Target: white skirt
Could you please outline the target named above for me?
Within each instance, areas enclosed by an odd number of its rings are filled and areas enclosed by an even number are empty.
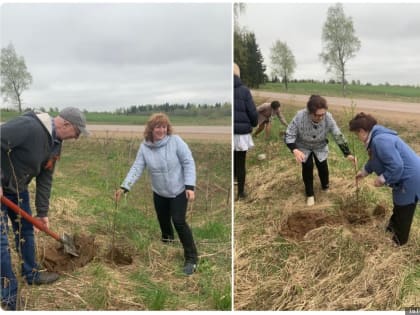
[[[247,151],[252,148],[254,147],[254,143],[251,134],[234,134],[234,151]]]

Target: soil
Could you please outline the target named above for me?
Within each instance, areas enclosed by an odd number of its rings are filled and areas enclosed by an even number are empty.
[[[373,212],[373,216],[380,218],[381,218],[385,217],[386,213],[386,209],[385,207],[381,205],[377,205],[374,210]]]
[[[297,240],[303,240],[304,236],[310,231],[314,229],[322,226],[327,225],[333,226],[343,224],[343,218],[339,216],[328,215],[321,211],[308,211],[305,210],[301,211],[297,211],[290,215],[284,223],[281,228],[281,235]]]
[[[76,257],[64,252],[64,248],[59,242],[52,240],[48,242],[46,248],[42,249],[41,262],[48,271],[57,272],[73,271],[88,264],[95,256],[97,251],[97,247],[94,242],[95,240],[94,236],[90,236],[81,234],[74,236],[74,243],[79,256]]]
[[[360,225],[365,224],[371,221],[372,218],[366,210],[360,207],[354,203],[349,203],[341,207],[342,216],[344,217],[349,224],[354,225]]]
[[[116,264],[117,265],[129,265],[133,263],[133,259],[132,256],[126,253],[122,250],[116,247],[111,247],[106,255],[106,259]]]
[[[286,221],[282,224],[280,232],[281,235],[287,238],[291,238],[299,241],[303,240],[306,234],[312,230],[324,226],[353,225],[363,225],[372,221],[373,217],[383,217],[386,211],[384,207],[380,205],[377,205],[373,212],[373,216],[372,216],[364,209],[359,208],[352,204],[348,204],[341,208],[341,212],[340,215],[331,215],[327,214],[322,211],[312,211],[304,210],[295,212],[288,217]]]
[[[98,246],[95,242],[95,237],[90,235],[81,234],[74,236],[74,242],[76,250],[79,255],[78,257],[72,255],[64,252],[63,246],[58,242],[52,240],[47,243],[46,248],[42,249],[41,262],[48,271],[61,273],[62,272],[73,271],[86,265],[94,259],[98,254]],[[110,248],[104,258],[108,262],[118,265],[129,265],[133,263],[133,258],[126,251],[115,246]]]

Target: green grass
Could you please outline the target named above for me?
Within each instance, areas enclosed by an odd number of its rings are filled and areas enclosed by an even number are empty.
[[[202,226],[196,229],[194,229],[195,234],[202,239],[218,239],[221,241],[226,241],[230,240],[228,239],[230,231],[230,227],[225,224],[221,222],[207,222]]]
[[[88,266],[87,270],[87,274],[89,274],[94,280],[87,285],[83,287],[83,291],[78,294],[84,297],[83,300],[94,309],[106,309],[109,299],[109,292],[108,287],[110,283],[111,278],[108,271],[104,267],[104,265],[96,263],[93,263]]]
[[[346,86],[346,97],[386,100],[391,100],[409,102],[420,102],[420,87],[375,85],[368,86],[364,85],[353,85],[351,84]],[[317,94],[325,96],[334,96],[341,97],[342,95],[341,84],[303,83],[296,83],[292,82],[288,84],[288,90],[285,89],[284,84],[278,83],[268,83],[260,86],[260,90],[285,93],[310,95],[311,94]]]
[[[167,304],[174,304],[169,301],[171,300],[176,300],[176,296],[171,293],[169,288],[165,284],[159,283],[154,283],[146,273],[141,271],[139,271],[130,275],[130,279],[135,283],[135,292],[137,299],[144,302],[148,310],[164,310]]]
[[[406,296],[408,295],[419,296],[420,292],[420,265],[418,264],[414,264],[409,268],[406,276],[404,280],[404,283],[402,289],[400,293],[400,298],[403,299],[405,295]]]
[[[160,230],[154,209],[150,179],[147,170],[129,193],[116,205],[113,196],[134,161],[140,140],[108,140],[84,138],[76,141],[68,141],[64,143],[61,158],[56,167],[51,202],[50,222],[54,222],[52,227],[57,230],[57,224],[69,234],[81,232],[93,235],[99,242],[99,248],[96,259],[86,267],[71,273],[84,282],[83,290],[76,292],[86,303],[67,295],[65,302],[51,309],[43,305],[42,301],[28,304],[27,310],[35,305],[35,310],[83,310],[214,310],[219,309],[230,310],[231,262],[231,207],[227,200],[227,192],[230,187],[231,170],[230,155],[230,144],[189,142],[196,164],[197,176],[196,199],[191,212],[187,211],[187,220],[191,227],[199,254],[203,256],[199,263],[198,270],[192,277],[186,277],[182,272],[184,260],[182,247],[176,235],[177,242],[168,246],[160,242]],[[133,266],[121,267],[110,264],[103,258],[114,238],[116,246],[133,257]],[[65,210],[66,214],[58,217],[53,208],[61,200],[71,200],[75,207]],[[71,286],[64,289],[70,292],[75,289]],[[66,282],[72,280],[63,275]],[[32,290],[42,290],[35,286]]]
[[[168,114],[172,123],[176,125],[188,125],[195,126],[199,125],[214,126],[221,126],[230,125],[231,121],[231,110],[230,107],[227,109],[212,109],[204,110],[192,113],[187,111],[178,114],[168,113]],[[109,124],[132,125],[144,125],[147,121],[151,114],[150,113],[131,115],[118,115],[113,113],[95,112],[87,112],[85,115],[88,124]],[[19,115],[19,113],[15,111],[9,111],[2,109],[0,113],[0,121],[4,122]],[[51,112],[51,116],[56,116],[57,112]]]

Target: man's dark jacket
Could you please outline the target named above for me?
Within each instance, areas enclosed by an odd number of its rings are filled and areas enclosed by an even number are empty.
[[[257,126],[258,120],[258,115],[255,104],[253,100],[252,96],[248,88],[241,81],[239,77],[235,75],[234,78],[234,134],[248,134],[252,132],[253,127]]]
[[[54,145],[53,137],[44,124],[34,112],[28,112],[1,125],[0,129],[1,147],[1,157],[2,187],[5,194],[15,194],[27,190],[30,182],[35,176],[36,180],[36,195],[35,204],[38,217],[44,217],[48,215],[50,192],[51,194],[52,177],[55,163],[54,154],[59,155],[61,148],[61,142]],[[52,124],[51,117],[48,122]]]

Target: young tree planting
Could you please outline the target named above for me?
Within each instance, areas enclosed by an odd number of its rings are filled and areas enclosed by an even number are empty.
[[[338,3],[333,6],[329,7],[327,14],[327,19],[323,27],[322,36],[323,46],[323,50],[320,55],[321,60],[327,67],[327,72],[335,72],[342,85],[342,94],[345,95],[345,89],[347,69],[346,68],[347,63],[351,58],[355,57],[356,53],[360,50],[361,44],[360,40],[356,37],[352,19],[351,17],[346,17],[344,13],[343,4]]]
[[[277,40],[274,44],[271,49],[271,53],[270,58],[271,58],[272,70],[273,75],[281,77],[285,85],[286,91],[288,88],[288,84],[294,71],[296,67],[295,57],[290,49],[287,44]]]
[[[32,77],[27,69],[24,58],[17,55],[13,45],[10,43],[7,47],[1,49],[1,93],[5,102],[9,102],[18,107],[18,112],[22,112],[22,92],[27,89],[32,82]]]

